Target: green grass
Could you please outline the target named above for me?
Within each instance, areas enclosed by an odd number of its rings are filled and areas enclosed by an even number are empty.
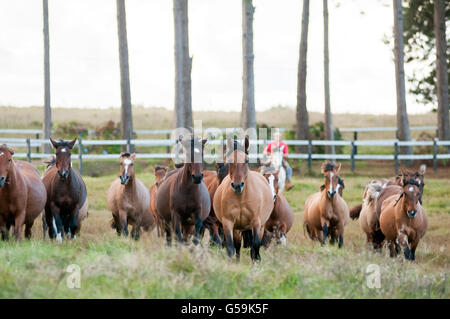
[[[101,177],[85,177],[90,205],[89,216],[83,223],[81,237],[74,241],[64,241],[61,245],[43,240],[40,219],[33,228],[33,239],[17,243],[13,241],[0,243],[0,298],[7,298],[450,298],[449,272],[450,258],[450,204],[447,197],[450,184],[449,179],[427,178],[424,196],[424,205],[429,217],[429,230],[417,249],[415,262],[408,262],[401,258],[391,259],[385,253],[379,254],[369,251],[364,245],[365,239],[358,222],[350,221],[345,231],[345,247],[341,250],[334,246],[322,247],[304,236],[302,226],[303,205],[307,196],[317,191],[324,178],[303,176],[295,181],[296,187],[286,195],[295,213],[295,223],[288,235],[287,247],[273,247],[261,251],[262,262],[255,265],[251,263],[248,250],[243,250],[240,263],[228,260],[225,250],[209,247],[205,236],[201,246],[181,246],[167,247],[163,239],[157,237],[156,232],[144,234],[139,242],[130,239],[118,238],[108,224],[111,215],[106,208],[106,190],[117,175],[109,175]],[[346,185],[344,197],[350,207],[360,203],[363,190],[368,177],[344,174]],[[366,267],[370,264],[378,264],[381,270],[381,289],[369,289],[366,284]],[[68,289],[66,282],[69,275],[66,270],[71,263],[81,267],[81,289]],[[154,178],[149,167],[142,170],[139,176],[146,185],[150,185]]]

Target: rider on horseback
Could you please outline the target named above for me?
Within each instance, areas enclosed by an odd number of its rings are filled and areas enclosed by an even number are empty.
[[[281,134],[278,130],[272,134],[273,138],[273,141],[267,145],[267,146],[263,153],[266,156],[270,156],[272,149],[282,149],[283,155],[283,160],[282,162],[284,167],[286,171],[286,180],[285,187],[286,191],[288,191],[294,187],[291,182],[292,170],[288,162],[288,146],[282,141],[281,140]]]

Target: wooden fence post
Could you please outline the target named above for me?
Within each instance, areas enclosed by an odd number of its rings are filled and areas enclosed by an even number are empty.
[[[399,164],[398,158],[399,150],[398,142],[397,140],[394,144],[395,151],[394,155],[395,165],[395,174],[398,174]]]
[[[79,161],[79,174],[82,175],[83,173],[82,156],[83,147],[82,146],[82,140],[80,137],[78,140],[78,149],[79,155],[78,153]]]
[[[27,149],[27,160],[30,164],[31,160],[31,146],[30,139],[28,138],[26,139]]]
[[[308,145],[308,165],[309,173],[311,173],[312,169],[312,142],[313,141],[309,140]]]
[[[39,153],[40,151],[40,150],[39,146],[36,146],[36,153]],[[40,135],[39,133],[36,133],[36,139],[40,140],[39,139]]]
[[[437,154],[438,153],[437,140],[439,139],[435,138],[433,142],[433,168],[436,173],[437,169]]]
[[[129,139],[127,139],[127,152],[130,153],[131,153],[131,140]]]
[[[167,154],[170,154],[171,152],[170,146],[167,146],[166,149]],[[171,133],[167,133],[166,136],[167,140],[170,140],[171,135],[169,134]]]
[[[358,131],[354,131],[354,140],[352,141],[357,141],[358,139]],[[355,145],[354,149],[354,153],[357,154],[357,148]]]
[[[351,169],[353,173],[355,169],[355,158],[356,150],[355,141],[352,141],[351,144]]]

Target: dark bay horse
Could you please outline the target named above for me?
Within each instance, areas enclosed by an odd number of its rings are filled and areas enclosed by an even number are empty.
[[[23,225],[25,224],[25,238],[31,238],[31,231],[35,218],[44,210],[46,199],[46,190],[41,180],[39,171],[29,163],[21,161],[15,161],[12,157],[14,153],[14,149],[4,144],[0,146],[0,229],[3,241],[7,239],[9,235],[9,228],[14,224],[14,234],[16,240],[20,240]]]
[[[112,226],[120,237],[122,233],[128,237],[128,225],[132,225],[132,230],[131,234],[134,239],[139,239],[140,235],[141,227],[146,231],[152,231],[155,226],[155,220],[149,209],[150,205],[150,195],[146,187],[135,175],[135,170],[134,165],[136,154],[132,154],[121,152],[120,157],[120,169],[119,176],[111,184],[107,194],[107,203],[108,209],[112,212],[113,220]]]
[[[79,235],[81,227],[81,221],[87,217],[88,209],[88,204],[86,187],[84,182],[80,175],[72,168],[71,161],[71,151],[76,141],[76,138],[71,141],[61,140],[57,141],[49,139],[56,153],[56,160],[50,164],[45,172],[42,180],[47,191],[47,200],[45,208],[45,219],[48,226],[49,237],[52,239],[56,238],[60,243],[65,235],[70,235],[72,239]]]
[[[264,225],[268,219],[274,207],[273,195],[268,182],[260,173],[250,170],[248,166],[248,158],[249,138],[246,136],[244,147],[237,141],[228,140],[227,145],[227,153],[224,155],[229,167],[229,173],[224,179],[217,189],[215,194],[213,203],[215,212],[223,227],[226,243],[228,256],[232,258],[235,252],[238,261],[240,257],[240,251],[243,231],[251,230],[251,257],[252,261],[259,261],[261,258],[259,252],[264,231]]]
[[[203,150],[206,140],[201,140],[193,136],[184,140],[182,136],[177,140],[183,146],[185,157],[185,162],[182,167],[168,173],[160,185],[156,197],[156,207],[159,219],[163,224],[166,235],[167,242],[170,246],[172,238],[172,231],[174,231],[179,242],[187,242],[190,236],[194,233],[194,244],[198,244],[200,232],[203,222],[209,214],[211,205],[210,198],[207,188],[203,179]]]

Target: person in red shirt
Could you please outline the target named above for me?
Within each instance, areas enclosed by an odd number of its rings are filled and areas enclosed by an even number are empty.
[[[273,141],[268,144],[263,153],[265,155],[269,157],[271,153],[273,148],[282,148],[283,154],[283,167],[285,168],[286,172],[286,179],[285,188],[288,192],[293,186],[291,182],[292,170],[288,162],[288,156],[289,152],[287,144],[282,141],[281,138],[281,133],[277,131],[277,132],[273,133]]]

